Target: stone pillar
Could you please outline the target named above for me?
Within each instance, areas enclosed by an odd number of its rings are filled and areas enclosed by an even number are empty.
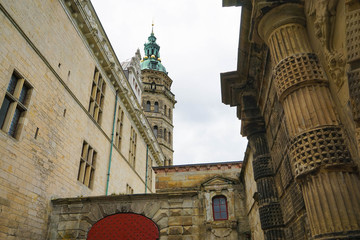
[[[360,237],[360,181],[358,172],[348,150],[346,139],[337,115],[329,88],[327,78],[320,64],[317,56],[312,49],[308,38],[303,6],[291,3],[287,3],[273,8],[263,16],[258,26],[259,34],[269,47],[274,67],[274,79],[278,97],[284,109],[288,131],[291,139],[289,150],[295,176],[301,185],[312,235],[316,239],[331,239],[349,237]]]
[[[256,181],[258,196],[259,211],[261,226],[264,232],[265,240],[285,239],[284,231],[283,230],[284,224],[282,212],[274,180],[274,173],[271,164],[271,157],[269,151],[264,127],[264,123],[259,110],[255,104],[253,97],[246,96],[244,97],[242,114],[244,118],[242,122],[242,131],[244,136],[247,136],[250,145],[253,151],[253,158],[254,156],[253,164],[254,180]]]
[[[346,34],[347,52],[348,74],[348,80],[349,86],[350,100],[352,104],[352,109],[354,120],[356,124],[356,133],[359,146],[360,148],[360,2],[356,0],[346,0]]]

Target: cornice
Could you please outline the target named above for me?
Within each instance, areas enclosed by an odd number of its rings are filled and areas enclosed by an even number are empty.
[[[141,108],[134,94],[117,57],[90,1],[86,0],[59,0],[73,25],[94,57],[97,62],[97,66],[103,75],[112,85],[115,91],[117,91],[121,100],[132,117],[135,124],[145,141],[154,157],[158,165],[163,165],[164,160],[164,156],[161,149]]]

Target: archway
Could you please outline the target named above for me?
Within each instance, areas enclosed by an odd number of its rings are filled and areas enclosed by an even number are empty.
[[[157,226],[153,221],[146,217],[142,215],[131,213],[121,213],[108,216],[95,223],[90,230],[87,237],[87,240],[155,240],[159,239],[159,230]]]

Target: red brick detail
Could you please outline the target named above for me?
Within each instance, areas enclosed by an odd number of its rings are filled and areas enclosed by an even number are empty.
[[[129,240],[155,240],[159,239],[159,230],[157,226],[153,221],[146,217],[138,214],[130,213],[121,213],[106,217],[94,224],[88,233],[87,240],[112,240],[116,239]]]

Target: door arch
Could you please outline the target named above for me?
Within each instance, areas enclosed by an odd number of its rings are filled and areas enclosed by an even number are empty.
[[[137,214],[133,213],[120,213],[105,217],[94,224],[91,228],[88,233],[87,240],[151,240],[155,240],[159,239],[159,230],[156,224],[150,219],[142,215]]]

